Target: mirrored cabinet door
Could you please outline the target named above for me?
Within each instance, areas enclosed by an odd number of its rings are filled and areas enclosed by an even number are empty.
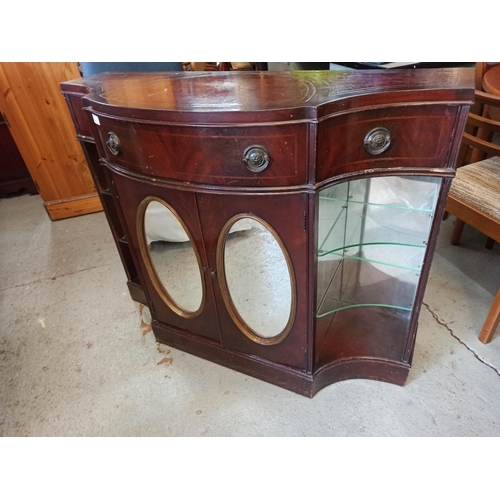
[[[130,244],[135,248],[135,254],[150,303],[154,310],[153,319],[183,330],[221,342],[219,323],[212,286],[213,276],[209,268],[197,210],[195,193],[175,190],[128,178],[110,170],[109,173],[118,199],[127,199],[127,204],[119,204],[124,213],[124,219]]]
[[[307,248],[308,234],[304,222],[307,209],[307,195],[295,194],[279,196],[247,194],[243,196],[224,194],[219,195],[199,194],[197,196],[210,266],[217,270],[217,279],[213,283],[216,296],[224,347],[293,366],[305,367],[307,363],[307,332],[304,326],[307,322]],[[277,200],[285,205],[287,210],[276,210]]]

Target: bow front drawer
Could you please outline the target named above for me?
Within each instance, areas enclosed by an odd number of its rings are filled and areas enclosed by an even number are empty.
[[[165,179],[211,185],[268,187],[302,185],[307,183],[307,150],[306,146],[307,128],[305,124],[230,127],[176,126],[122,121],[100,115],[94,122],[95,133],[100,137],[98,144],[101,156],[113,163],[140,174]]]
[[[411,167],[432,169],[449,167],[448,162],[451,145],[450,140],[456,120],[457,106],[430,105],[426,106],[409,106],[355,112],[329,118],[318,124],[318,161],[317,182],[343,174],[371,169]]]

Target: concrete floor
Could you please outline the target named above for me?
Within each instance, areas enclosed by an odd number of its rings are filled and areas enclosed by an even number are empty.
[[[500,244],[491,251],[484,250],[484,237],[471,228],[465,229],[462,246],[453,248],[449,243],[454,218],[444,221],[420,320],[412,370],[405,388],[367,380],[351,380],[331,385],[309,399],[157,343],[148,324],[147,310],[131,300],[125,283],[125,276],[103,213],[55,222],[49,221],[39,196],[23,196],[0,200],[0,436],[500,436],[500,331],[489,345],[483,345],[476,339],[500,283]]]

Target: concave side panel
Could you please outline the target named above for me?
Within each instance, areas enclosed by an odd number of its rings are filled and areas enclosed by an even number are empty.
[[[319,191],[317,197],[319,220],[316,237],[317,269],[317,286],[315,342],[315,368],[352,358],[367,358],[399,362],[403,362],[413,317],[416,297],[440,191],[441,179],[428,177],[402,177],[392,176],[360,179],[341,183]]]

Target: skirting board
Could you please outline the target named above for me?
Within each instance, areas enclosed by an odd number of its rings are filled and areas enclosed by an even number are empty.
[[[83,215],[98,212],[103,210],[101,202],[97,193],[94,193],[89,195],[79,196],[60,200],[56,200],[48,202],[44,202],[44,206],[51,220],[58,220]]]

